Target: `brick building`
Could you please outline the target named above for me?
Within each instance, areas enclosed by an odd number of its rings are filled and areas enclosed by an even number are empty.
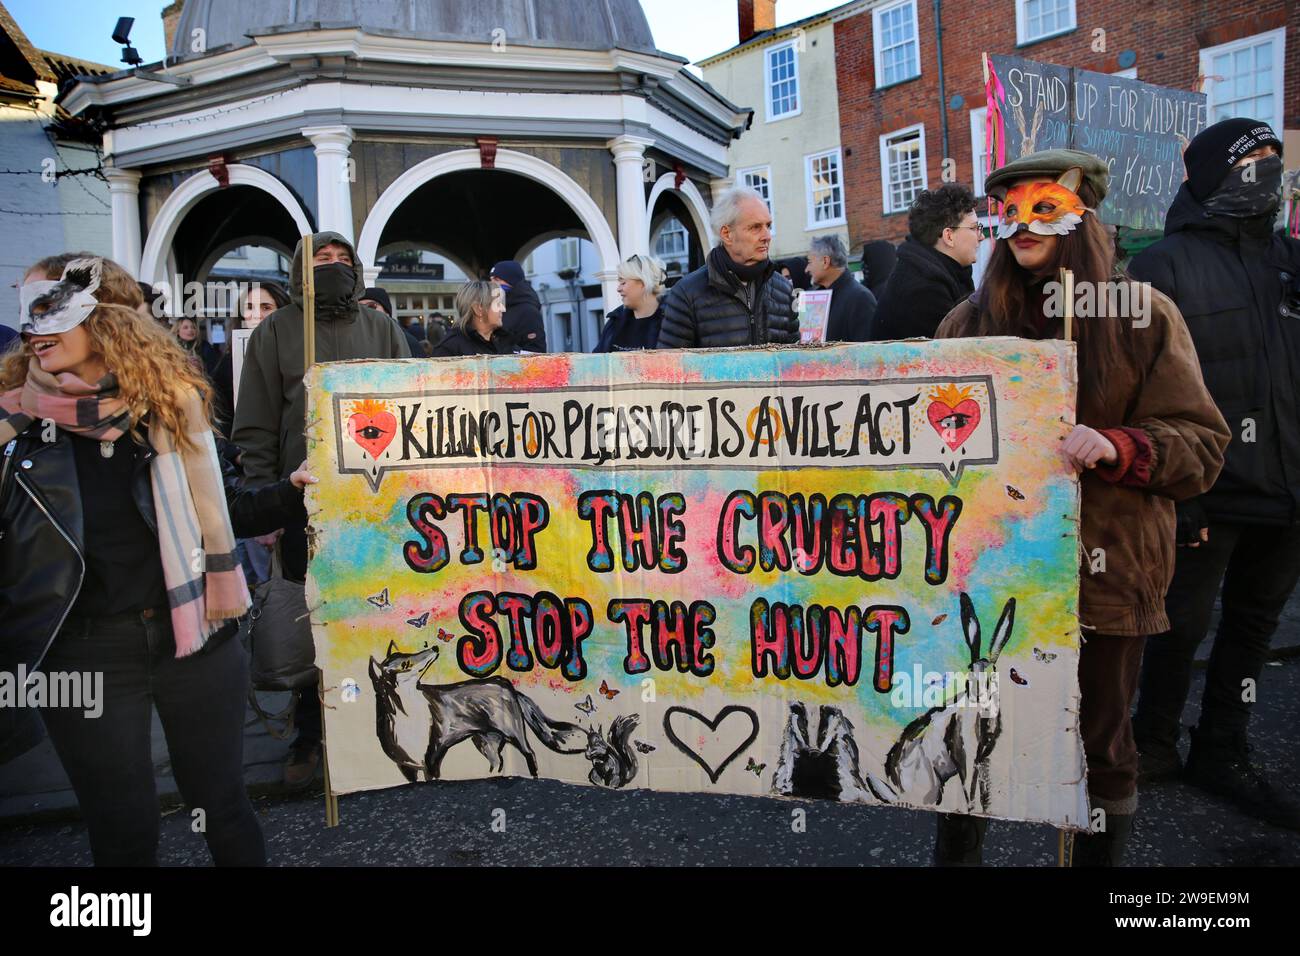
[[[1194,89],[1205,78],[1210,122],[1240,114],[1269,121],[1287,141],[1288,169],[1300,168],[1300,3],[1290,0],[950,0],[883,0],[836,19],[834,33],[849,237],[857,250],[863,241],[882,238],[898,241],[906,235],[906,207],[917,190],[941,184],[943,158],[955,159],[955,178],[982,193],[983,105],[982,52],[1010,54],[1099,72],[1120,73],[1169,88]],[[942,32],[942,62],[937,41],[936,7]]]

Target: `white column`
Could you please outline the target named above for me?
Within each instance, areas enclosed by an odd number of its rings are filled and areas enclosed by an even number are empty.
[[[302,132],[313,144],[317,161],[318,230],[339,232],[350,242],[354,242],[353,231],[351,193],[352,165],[348,151],[353,138],[352,128],[342,125],[304,128]]]
[[[113,259],[134,277],[139,279],[142,251],[139,205],[139,185],[142,174],[138,171],[107,166],[103,169],[110,188],[112,219],[112,239]],[[166,277],[148,276],[147,281],[164,281]]]
[[[622,135],[608,142],[607,146],[613,154],[616,168],[618,238],[621,258],[625,259],[635,254],[649,254],[649,242],[643,165],[645,149],[653,144],[654,140],[628,135]]]
[[[378,266],[370,265],[365,265],[363,271],[364,281],[367,288],[374,288],[378,286],[378,281],[381,270]]]
[[[717,203],[722,194],[731,188],[735,183],[734,178],[730,177],[713,178],[710,181],[711,192],[713,203]]]
[[[596,272],[595,276],[602,286],[605,313],[608,314],[623,303],[617,291],[618,279],[617,268],[612,269],[606,269]]]

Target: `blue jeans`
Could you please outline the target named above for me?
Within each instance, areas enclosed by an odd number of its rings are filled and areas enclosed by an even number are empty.
[[[192,810],[202,809],[207,844],[216,865],[264,866],[266,857],[262,832],[247,795],[243,777],[243,728],[249,679],[247,654],[240,641],[227,634],[213,636],[199,653],[177,660],[169,613],[165,608],[100,620],[68,619],[55,640],[41,668],[47,674],[58,672],[103,673],[101,715],[92,718],[81,708],[44,707],[41,713],[50,737],[73,786],[88,830],[96,866],[157,866],[160,814],[151,749],[151,716],[156,706],[165,733],[172,769],[184,802]]]

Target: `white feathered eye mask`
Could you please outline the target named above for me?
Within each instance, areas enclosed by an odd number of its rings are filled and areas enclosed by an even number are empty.
[[[69,262],[59,280],[41,280],[24,283],[20,289],[21,311],[20,333],[25,334],[53,335],[67,332],[84,322],[99,304],[94,295],[101,283],[103,259],[98,258],[83,258]]]

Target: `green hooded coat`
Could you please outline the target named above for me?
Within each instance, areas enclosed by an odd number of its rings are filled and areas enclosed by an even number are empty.
[[[294,253],[290,284],[291,304],[277,310],[258,326],[249,340],[242,369],[232,439],[243,451],[242,464],[248,487],[261,487],[289,476],[306,457],[305,441],[304,338],[301,242]],[[362,267],[352,244],[338,233],[326,231],[313,235],[313,249],[333,242],[345,246],[353,257],[356,279],[349,310],[342,314],[316,313],[316,362],[362,359],[392,359],[412,357],[405,335],[396,321],[378,311],[359,305],[365,286]]]

